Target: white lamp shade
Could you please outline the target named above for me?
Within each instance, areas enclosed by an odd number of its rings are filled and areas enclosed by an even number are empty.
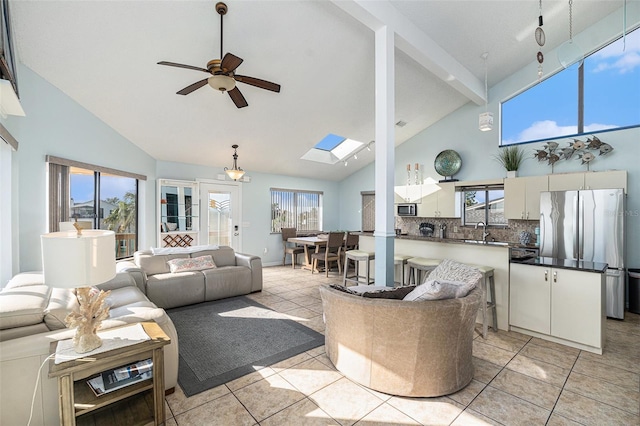
[[[242,170],[234,169],[227,169],[226,172],[229,177],[234,180],[237,180],[242,178],[242,176],[246,173]]]
[[[114,231],[98,230],[83,230],[79,237],[76,232],[58,232],[46,234],[41,236],[43,266],[45,284],[51,287],[66,288],[86,287],[103,283],[113,278],[116,274],[115,259],[115,235]]]

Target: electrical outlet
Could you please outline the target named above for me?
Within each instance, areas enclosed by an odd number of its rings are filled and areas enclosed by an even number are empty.
[[[454,233],[458,233],[458,227],[456,226],[454,226]]]
[[[268,253],[268,248],[265,247],[263,253],[266,254]]]

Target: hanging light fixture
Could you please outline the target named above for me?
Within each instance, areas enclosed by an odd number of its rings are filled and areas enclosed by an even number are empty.
[[[491,131],[493,127],[493,114],[488,111],[488,92],[487,61],[488,53],[486,52],[481,55],[481,56],[484,61],[485,69],[485,112],[479,115],[479,131]]]
[[[536,58],[539,64],[538,67],[538,80],[540,81],[542,77],[543,73],[543,66],[544,56],[541,50],[545,43],[546,37],[543,29],[542,28],[543,24],[542,7],[542,0],[539,0],[539,9],[538,26],[535,31],[535,39],[540,49],[539,49],[537,53]]]
[[[579,66],[582,64],[583,58],[582,50],[572,38],[572,8],[573,0],[569,0],[569,40],[564,42],[563,44],[558,47],[557,56],[560,63],[565,69],[575,64]]]
[[[238,145],[235,144],[231,146],[234,150],[233,159],[233,167],[230,169],[225,167],[224,169],[228,176],[235,181],[242,178],[245,173],[243,169],[237,166],[237,161],[238,157],[237,152]]]

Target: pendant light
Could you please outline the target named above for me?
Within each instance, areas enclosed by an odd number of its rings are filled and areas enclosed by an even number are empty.
[[[488,111],[488,80],[487,61],[488,53],[486,52],[481,55],[481,56],[484,61],[485,73],[485,112],[479,115],[479,131],[491,131],[493,127],[493,114]]]
[[[558,47],[557,56],[560,63],[565,69],[575,64],[579,66],[582,64],[583,58],[582,50],[572,38],[572,8],[573,0],[569,0],[569,40],[564,42],[561,46]]]
[[[233,159],[233,165],[231,169],[225,167],[224,169],[228,176],[235,181],[242,178],[245,173],[243,169],[237,166],[237,161],[238,157],[237,152],[238,145],[235,144],[231,146],[234,150]]]

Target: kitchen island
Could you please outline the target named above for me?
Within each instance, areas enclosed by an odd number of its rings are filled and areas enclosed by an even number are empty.
[[[494,268],[495,291],[498,328],[504,330],[508,330],[509,324],[508,318],[509,308],[509,244],[498,242],[489,242],[485,244],[481,241],[471,240],[445,239],[412,235],[401,235],[395,237],[395,254],[416,257],[422,257],[438,259],[450,259],[469,264],[480,264]],[[371,233],[360,233],[360,239],[359,246],[361,250],[370,251],[375,251],[375,239]],[[396,281],[399,281],[399,271],[396,271]],[[375,266],[371,269],[375,271]]]

